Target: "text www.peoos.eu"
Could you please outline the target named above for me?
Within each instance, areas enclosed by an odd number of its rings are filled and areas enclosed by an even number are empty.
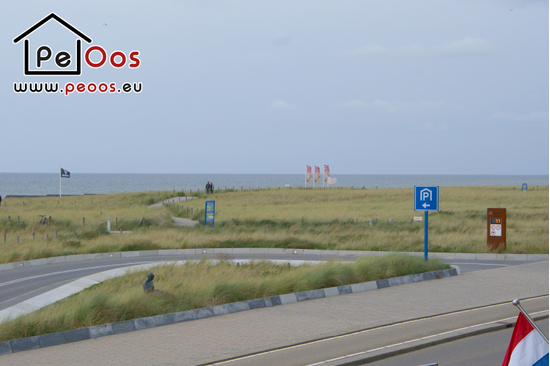
[[[103,82],[99,83],[89,82],[91,83],[66,83],[64,87],[60,89],[59,83],[49,83],[45,82],[33,83],[22,82],[18,83],[14,83],[14,92],[19,93],[26,93],[27,91],[33,93],[62,93],[66,96],[74,92],[81,93],[98,93],[102,94],[105,93],[109,94],[122,92],[127,93],[140,93],[142,90],[142,82],[135,83],[126,82],[122,84],[122,87],[118,88],[115,82],[107,83]]]

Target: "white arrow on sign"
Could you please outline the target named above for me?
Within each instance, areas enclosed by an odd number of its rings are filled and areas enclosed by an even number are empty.
[[[425,208],[427,207],[430,207],[430,204],[425,203],[421,206]]]

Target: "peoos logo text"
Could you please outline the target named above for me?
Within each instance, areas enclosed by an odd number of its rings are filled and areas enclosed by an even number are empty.
[[[132,51],[127,54],[119,50],[112,52],[109,56],[105,49],[98,45],[93,45],[87,48],[82,58],[82,40],[89,44],[93,43],[92,39],[54,13],[51,13],[15,38],[12,43],[17,44],[24,39],[24,76],[78,76],[82,74],[83,59],[86,65],[93,69],[98,69],[108,64],[115,69],[127,68],[134,69],[138,68],[141,64],[139,51]],[[142,89],[142,82],[125,82],[118,88],[115,82],[68,82],[60,87],[58,82],[21,82],[14,84],[14,93],[24,93],[28,91],[32,93],[63,93],[66,97],[72,93],[103,93],[110,94],[123,92],[128,93],[140,93]],[[54,55],[51,46],[43,45],[33,48],[28,38],[35,31],[51,20],[56,21],[76,36],[75,48],[72,53],[66,50],[57,51]]]

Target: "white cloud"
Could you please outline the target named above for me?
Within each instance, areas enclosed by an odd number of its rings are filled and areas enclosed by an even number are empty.
[[[431,57],[454,56],[464,56],[481,55],[493,53],[496,48],[488,41],[484,39],[467,37],[460,40],[442,43],[442,44],[430,47],[427,47],[421,44],[414,44],[402,46],[392,47],[383,46],[378,44],[366,44],[350,52],[354,55],[379,56],[420,56]]]
[[[391,55],[395,51],[391,49],[391,48],[378,45],[379,44],[369,44],[360,47],[351,52],[356,55],[381,56]]]
[[[549,112],[534,111],[528,114],[518,114],[507,112],[500,112],[500,111],[492,114],[488,119],[495,120],[500,120],[517,122],[536,121],[548,121],[549,117]]]
[[[449,42],[433,47],[431,51],[434,55],[438,56],[473,55],[479,55],[492,53],[496,48],[486,40],[478,38],[465,38],[458,41]]]
[[[250,59],[262,60],[265,59],[274,59],[279,57],[280,56],[274,53],[264,52],[257,52],[255,53],[251,53],[246,55],[245,58]]]
[[[392,102],[379,100],[375,100],[371,102],[366,102],[359,100],[353,100],[340,103],[336,104],[337,107],[344,108],[363,108],[380,109],[385,110],[391,112],[406,111],[417,110],[430,110],[446,108],[447,106],[444,102],[429,101],[407,102]]]
[[[285,46],[291,43],[293,40],[292,36],[288,35],[287,36],[276,38],[273,40],[273,44],[276,46]]]
[[[281,100],[277,99],[271,103],[270,109],[275,110],[289,110],[294,109],[297,107],[294,105],[292,105],[285,102]]]
[[[370,105],[368,103],[358,100],[351,100],[353,101],[349,101],[341,103],[336,104],[337,107],[348,108],[362,108],[367,107]]]

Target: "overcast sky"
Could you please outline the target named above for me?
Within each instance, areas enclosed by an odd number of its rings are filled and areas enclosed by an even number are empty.
[[[59,166],[76,173],[303,173],[306,165],[330,165],[332,175],[343,174],[549,174],[549,1],[440,1],[134,1],[101,1],[86,2],[64,1],[1,1],[0,6],[0,172],[58,172]],[[24,40],[14,44],[14,39],[52,11],[93,40],[90,44],[82,39],[82,55],[89,47],[101,45],[107,53],[139,51],[140,67],[116,69],[108,64],[93,69],[83,61],[81,76],[28,76],[24,74]],[[73,56],[69,69],[76,65],[76,35],[52,20],[26,37],[30,43],[30,68],[36,70],[36,49],[43,44],[52,48],[52,56],[40,69],[59,69],[54,60],[57,53],[64,50]],[[15,93],[13,84],[25,82],[92,83],[142,83],[141,93]],[[91,61],[100,61],[100,51],[92,52]]]

